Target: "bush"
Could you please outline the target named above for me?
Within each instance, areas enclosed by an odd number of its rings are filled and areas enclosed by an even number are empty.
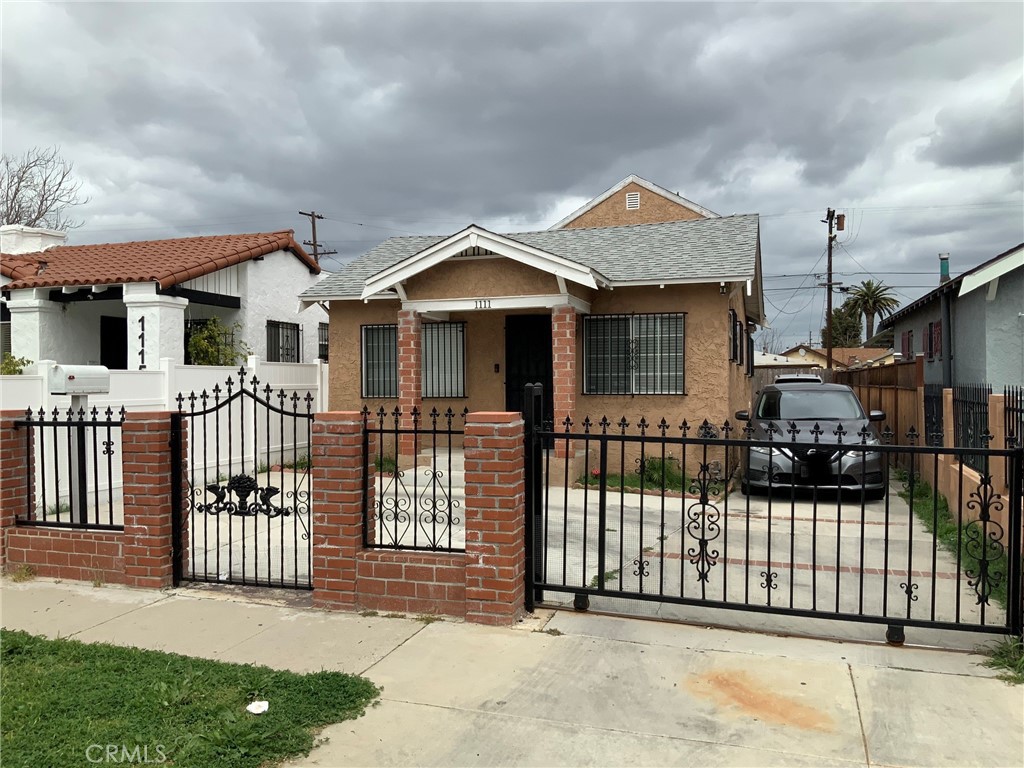
[[[230,327],[225,326],[219,318],[212,318],[203,327],[196,330],[191,334],[188,345],[188,349],[192,364],[197,365],[222,366],[231,366],[240,364],[251,351],[245,341],[235,339],[242,327],[239,322]]]
[[[0,363],[0,375],[21,375],[25,367],[33,363],[33,361],[25,358],[15,358],[10,352],[5,352]]]

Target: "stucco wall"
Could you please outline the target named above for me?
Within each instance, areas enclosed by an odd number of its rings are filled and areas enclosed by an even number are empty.
[[[955,300],[953,304],[955,311],[953,316],[954,338],[954,383],[982,383],[987,381],[987,309],[984,289],[979,289]],[[915,337],[922,331],[915,329]]]
[[[701,219],[705,218],[692,210],[651,191],[635,183],[630,183],[621,190],[577,218],[564,225],[563,228],[598,227]],[[635,210],[626,210],[626,194],[638,192],[640,196],[640,208]]]
[[[559,293],[556,277],[552,275],[506,258],[454,260],[446,261],[408,280],[405,286],[406,293],[410,300],[508,296],[541,295]]]
[[[263,260],[244,262],[238,276],[239,290],[241,297],[242,336],[254,354],[267,360],[267,320],[295,323],[302,325],[302,354],[300,362],[307,363],[317,360],[318,338],[318,323],[328,320],[326,313],[316,305],[297,315],[298,294],[318,281],[320,276],[310,274],[309,269],[290,252],[278,251],[267,255]]]
[[[120,301],[90,301],[62,304],[55,302],[43,301],[40,313],[17,311],[12,312],[12,354],[17,357],[24,357],[33,361],[52,359],[64,364],[98,364],[100,357],[99,319],[101,315],[126,317],[126,309]],[[16,291],[12,297],[15,301],[32,291]]]
[[[995,299],[986,302],[987,370],[989,383],[999,390],[1008,385],[1024,385],[1024,317],[1020,317],[1024,310],[1024,269],[1017,269],[999,278]],[[986,288],[980,288],[972,293],[986,294]]]

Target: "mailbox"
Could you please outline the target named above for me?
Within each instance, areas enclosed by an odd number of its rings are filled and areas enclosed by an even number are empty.
[[[106,366],[86,365],[53,365],[49,381],[51,395],[79,395],[108,394],[110,387],[110,377],[109,370]]]

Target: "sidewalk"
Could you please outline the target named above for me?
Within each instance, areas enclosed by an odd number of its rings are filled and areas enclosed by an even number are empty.
[[[976,654],[791,638],[570,612],[542,612],[513,629],[317,611],[304,607],[307,595],[191,588],[160,593],[38,580],[19,584],[3,582],[0,605],[4,627],[92,642],[111,642],[235,662],[262,664],[302,672],[329,668],[365,675],[383,688],[380,704],[359,719],[326,728],[322,744],[295,766],[509,765],[792,766],[1018,766],[1024,763],[1024,689],[995,680]]]

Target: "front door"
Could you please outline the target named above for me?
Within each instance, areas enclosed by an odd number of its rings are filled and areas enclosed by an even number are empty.
[[[100,316],[100,364],[112,370],[126,370],[128,366],[127,323],[127,318],[122,317]]]
[[[506,410],[510,412],[523,412],[524,386],[529,383],[539,383],[543,385],[543,416],[545,421],[553,419],[553,384],[551,315],[507,315],[505,324],[506,374],[505,378]]]

